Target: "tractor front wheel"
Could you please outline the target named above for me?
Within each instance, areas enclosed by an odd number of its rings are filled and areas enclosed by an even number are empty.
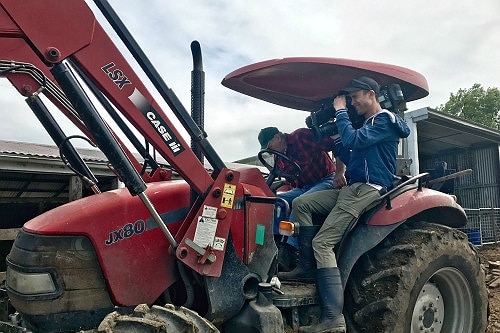
[[[98,327],[98,332],[113,333],[147,333],[151,332],[180,333],[197,333],[201,332],[214,333],[219,333],[219,330],[210,322],[193,311],[184,307],[176,307],[172,304],[168,304],[163,307],[154,305],[151,308],[144,304],[137,306],[131,315],[122,315],[117,312],[113,312],[107,315]]]

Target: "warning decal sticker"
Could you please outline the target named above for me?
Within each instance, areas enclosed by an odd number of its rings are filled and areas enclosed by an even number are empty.
[[[225,241],[227,241],[223,238],[219,237],[215,237],[213,245],[213,249],[216,250],[223,251],[224,249]]]
[[[204,217],[212,218],[216,218],[217,212],[217,208],[215,207],[204,205],[202,215]]]
[[[234,203],[234,198],[236,190],[236,185],[229,184],[225,183],[224,186],[221,202],[221,207],[230,208],[232,208]]]
[[[194,238],[193,242],[203,248],[204,248],[208,245],[212,246],[214,241],[216,231],[218,223],[218,220],[216,219],[204,217],[199,216],[197,226],[195,232]]]

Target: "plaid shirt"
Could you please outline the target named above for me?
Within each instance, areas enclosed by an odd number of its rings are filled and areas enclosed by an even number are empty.
[[[317,142],[311,130],[306,128],[300,128],[289,134],[285,133],[287,147],[285,153],[289,158],[295,162],[301,167],[302,172],[298,180],[289,181],[293,187],[300,187],[307,185],[314,184],[322,178],[329,175],[335,171],[335,165],[327,152],[331,151],[336,155],[334,140],[329,137],[323,138],[321,142]],[[286,173],[292,173],[294,169],[290,164],[278,157],[277,162],[278,168]]]

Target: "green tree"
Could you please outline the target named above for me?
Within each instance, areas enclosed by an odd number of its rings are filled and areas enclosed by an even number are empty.
[[[449,101],[442,105],[436,108],[439,111],[447,113],[472,122],[496,129],[500,129],[500,90],[497,88],[488,88],[485,90],[481,85],[476,83],[469,89],[461,89],[455,94],[451,93]]]

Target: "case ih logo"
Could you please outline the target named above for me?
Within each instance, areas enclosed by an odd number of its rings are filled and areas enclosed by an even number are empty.
[[[133,93],[129,97],[130,100],[137,108],[146,118],[167,145],[170,150],[174,156],[176,156],[184,151],[185,149],[180,141],[166,123],[152,106],[142,94],[139,90],[135,89]]]
[[[112,62],[102,67],[101,68],[117,86],[120,90],[126,85],[131,83],[128,79],[120,69],[113,69],[116,65]]]

